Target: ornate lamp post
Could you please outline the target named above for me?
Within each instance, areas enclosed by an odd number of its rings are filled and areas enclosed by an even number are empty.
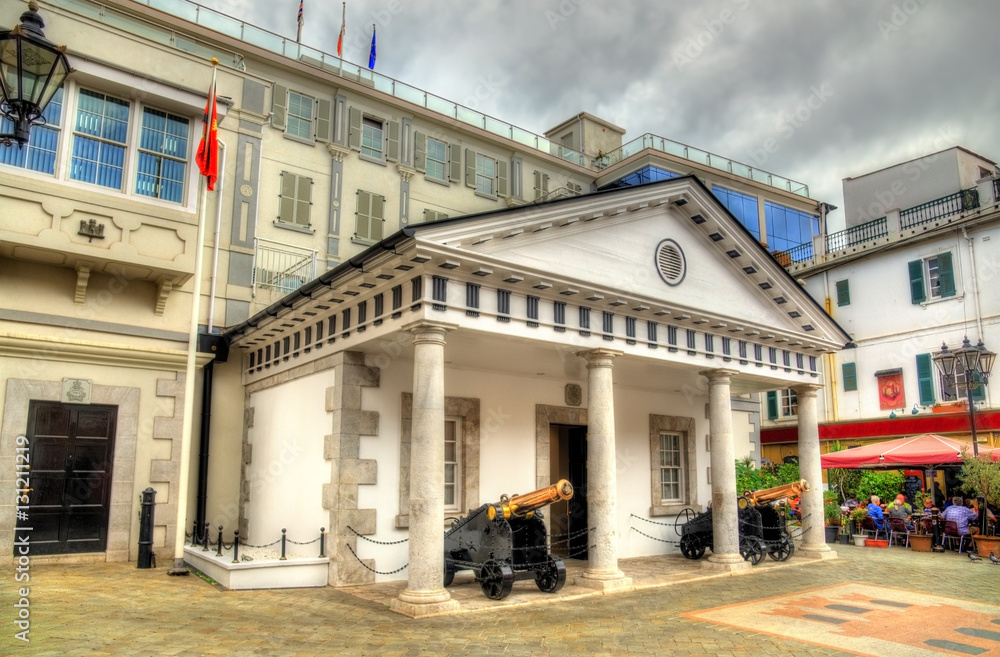
[[[0,112],[14,123],[14,132],[10,134],[0,134],[0,144],[9,145],[14,141],[21,147],[29,141],[30,126],[44,122],[43,111],[70,71],[70,67],[64,53],[65,47],[57,46],[46,40],[42,31],[44,23],[38,12],[38,2],[30,0],[28,10],[21,15],[21,24],[10,30],[0,31]]]
[[[988,379],[996,358],[996,353],[987,350],[981,339],[974,347],[966,336],[961,347],[952,353],[944,343],[941,350],[931,358],[942,376],[954,381],[957,389],[966,391],[970,417],[971,435],[974,455],[978,457],[978,443],[975,419],[975,406],[973,400],[973,392],[979,385],[988,385]]]

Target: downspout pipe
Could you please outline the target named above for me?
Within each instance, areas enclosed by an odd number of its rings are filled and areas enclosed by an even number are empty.
[[[978,339],[983,340],[984,335],[982,317],[980,306],[980,297],[979,293],[974,244],[974,238],[969,235],[965,226],[961,227],[961,235],[966,241],[969,250],[973,303],[978,333]]]

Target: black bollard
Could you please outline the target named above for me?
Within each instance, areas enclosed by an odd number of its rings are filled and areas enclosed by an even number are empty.
[[[238,555],[239,543],[239,531],[235,529],[234,534],[233,546],[234,554],[233,559],[231,563],[239,563]]]
[[[282,527],[281,534],[281,555],[279,560],[286,560],[286,529]]]
[[[153,488],[149,487],[142,492],[141,497],[140,526],[139,531],[137,569],[148,569],[152,567],[154,556],[152,549],[153,541],[153,527],[155,496],[156,492]]]
[[[324,550],[325,544],[325,527],[321,527],[321,532],[319,540],[320,551],[319,558],[325,558]]]
[[[204,527],[203,544],[203,551],[205,552],[209,551],[209,539],[210,523],[206,522]]]
[[[223,526],[219,524],[218,529],[218,534],[217,551],[216,556],[220,558],[223,554]]]

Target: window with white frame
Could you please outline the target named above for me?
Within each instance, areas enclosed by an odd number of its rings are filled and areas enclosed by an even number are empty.
[[[48,174],[55,174],[57,149],[61,133],[62,121],[63,97],[64,90],[61,86],[52,97],[43,114],[44,124],[31,126],[28,145],[20,147],[15,143],[5,146],[0,143],[0,163]],[[14,129],[13,121],[0,115],[0,133],[11,134]]]
[[[289,90],[287,96],[287,107],[286,134],[308,140],[313,140],[313,116],[314,100],[308,96]]]
[[[383,159],[383,123],[374,119],[365,116],[362,121],[362,130],[361,153],[369,157],[380,160]]]
[[[786,389],[779,391],[771,391],[766,394],[767,404],[767,412],[769,420],[776,420],[793,417],[797,417],[797,395],[794,389]]]
[[[477,192],[491,196],[495,195],[494,182],[496,175],[496,160],[490,157],[476,153],[476,164],[475,187]]]
[[[461,433],[461,423],[459,418],[447,418],[445,422],[444,449],[444,504],[446,510],[461,510],[462,471],[461,467],[462,461],[461,450],[462,446]]]
[[[138,158],[136,185],[136,193],[180,203],[183,199],[184,186],[187,169],[187,162],[189,134],[189,121],[185,118],[147,107],[143,109]]]
[[[956,283],[951,252],[944,252],[918,260],[910,261],[908,267],[910,283],[911,303],[917,304],[936,299],[952,297],[956,295]]]
[[[131,105],[129,101],[86,89],[79,90],[74,134],[70,175],[71,179],[123,191],[125,161],[128,142]]]
[[[660,489],[660,500],[664,503],[679,502],[683,501],[684,452],[682,446],[682,437],[675,433],[661,433],[659,437],[660,444],[659,453]]]
[[[443,181],[447,180],[448,156],[448,146],[444,142],[428,137],[426,141],[426,173],[427,177]]]

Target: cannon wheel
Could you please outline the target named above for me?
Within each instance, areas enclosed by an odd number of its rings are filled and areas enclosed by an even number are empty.
[[[456,571],[453,560],[445,559],[444,568],[443,587],[449,587],[453,582]]]
[[[564,585],[566,578],[566,569],[562,560],[548,555],[545,567],[536,574],[536,583],[541,592],[552,593],[559,591]]]
[[[684,557],[694,560],[700,559],[704,554],[706,548],[694,534],[688,534],[681,537],[679,547]]]
[[[744,560],[748,561],[753,565],[757,565],[763,558],[763,547],[760,539],[754,536],[742,536],[739,542],[739,551]]]
[[[682,527],[696,515],[693,509],[689,507],[686,507],[678,512],[675,518],[674,527],[675,531],[678,536],[682,536]]]
[[[780,540],[768,554],[768,556],[776,561],[784,561],[791,557],[794,552],[794,545],[791,539],[787,536],[783,536]]]
[[[482,591],[490,599],[499,600],[503,599],[511,592],[514,581],[514,572],[508,564],[498,561],[492,560],[483,564],[479,574],[479,579]]]

